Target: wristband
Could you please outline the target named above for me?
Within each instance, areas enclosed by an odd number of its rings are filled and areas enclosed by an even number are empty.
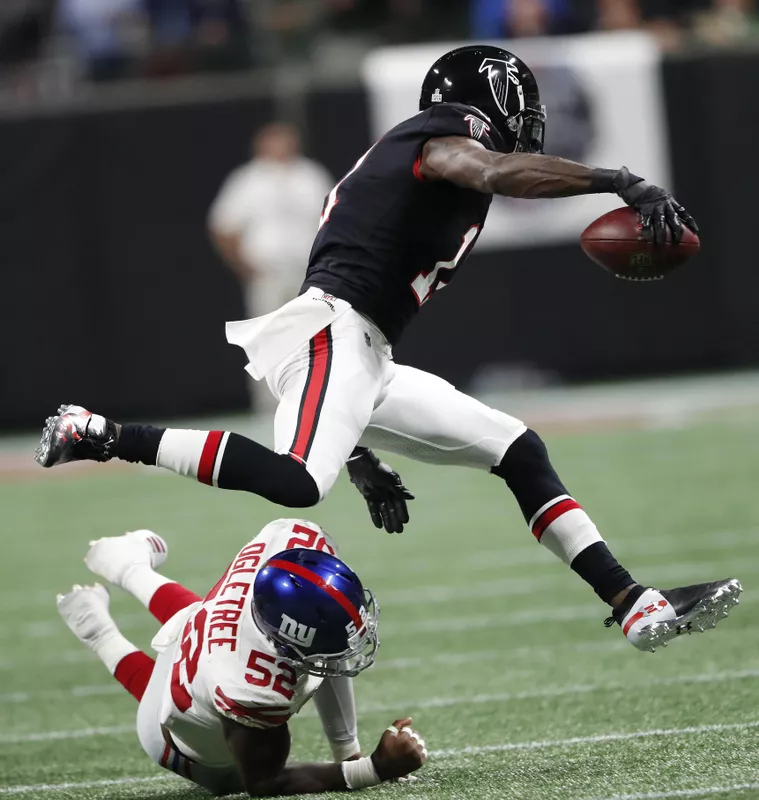
[[[596,168],[591,171],[589,193],[615,193],[616,191],[614,184],[614,180],[617,174],[616,170]]]
[[[366,788],[380,784],[381,780],[378,775],[372,761],[371,757],[364,757],[354,761],[346,761],[342,762],[342,772],[347,788],[351,790],[356,790]]]

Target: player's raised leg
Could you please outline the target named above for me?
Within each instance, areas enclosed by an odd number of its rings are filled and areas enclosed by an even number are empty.
[[[234,432],[168,429],[136,424],[119,425],[80,406],[62,406],[56,416],[48,418],[36,457],[41,466],[49,467],[75,460],[107,461],[115,457],[127,461],[155,465],[219,488],[248,491],[287,507],[313,507],[330,489],[357,442],[372,413],[390,354],[385,342],[368,334],[369,326],[357,313],[349,311],[283,362],[267,380],[280,404],[275,418],[275,451]]]
[[[155,568],[162,565],[167,558],[168,546],[164,538],[152,531],[143,529],[115,537],[106,537],[90,542],[90,547],[84,558],[85,563],[92,572],[126,591],[137,599],[163,624],[180,611],[201,599],[198,595],[171,579],[156,572]]]
[[[389,380],[360,444],[385,449],[430,463],[468,466],[487,470],[503,479],[512,491],[534,537],[581,576],[613,610],[610,620],[618,622],[628,640],[637,648],[653,650],[678,635],[712,627],[738,602],[741,586],[735,578],[667,591],[639,585],[614,557],[592,520],[563,484],[550,462],[546,447],[538,435],[519,420],[487,406],[462,393],[438,377],[409,367],[394,365],[388,371]]]
[[[69,593],[57,596],[58,611],[70,629],[82,643],[95,652],[115,679],[139,702],[142,698],[153,671],[155,661],[121,634],[109,612],[109,595],[105,587],[96,584],[92,586],[75,585]]]

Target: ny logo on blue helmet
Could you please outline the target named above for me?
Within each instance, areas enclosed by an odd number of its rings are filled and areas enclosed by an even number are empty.
[[[301,623],[299,623],[283,612],[279,631],[279,635],[288,642],[308,648],[312,645],[316,632],[316,628],[308,627]]]
[[[254,585],[253,616],[257,625],[281,650],[285,658],[298,668],[318,676],[354,676],[374,662],[378,646],[377,627],[379,609],[371,592],[363,587],[358,577],[344,562],[327,552],[300,548],[283,551],[270,558],[257,574]]]

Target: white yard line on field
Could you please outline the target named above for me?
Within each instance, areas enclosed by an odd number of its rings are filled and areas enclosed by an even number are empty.
[[[567,651],[608,651],[628,649],[630,645],[621,637],[611,638],[607,635],[601,638],[579,639],[572,642],[556,642],[544,645],[526,645],[514,648],[474,652],[472,657],[482,655],[487,660],[499,658],[506,660],[525,657],[531,660],[554,660],[557,653]],[[30,658],[25,656],[16,660],[6,658],[0,659],[0,670],[12,670],[17,671],[25,666],[43,667],[54,666],[59,670],[64,665],[77,666],[85,663],[94,664],[98,663],[97,657],[88,648],[80,647],[73,650],[64,650],[49,656],[36,655]],[[457,664],[468,660],[465,654],[451,653],[440,653],[435,655],[425,656],[418,656],[379,660],[372,670],[407,669],[428,664]],[[0,694],[0,698],[20,694],[26,695],[26,691],[15,691],[4,695]],[[58,690],[50,690],[51,695],[60,694]],[[729,635],[735,631],[723,631],[723,635]],[[88,690],[82,686],[83,692]]]
[[[457,557],[457,567],[466,570],[501,570],[514,567],[555,563],[552,556],[537,544],[525,528],[524,539],[517,539],[517,535],[502,536],[502,547],[475,550]],[[418,576],[433,571],[445,571],[449,566],[428,556],[407,557],[393,566],[393,574],[409,573],[415,577],[417,583],[413,589],[387,590],[383,592],[383,606],[409,602],[409,597],[418,592],[414,600],[425,599],[424,593],[428,592],[433,596],[449,587],[418,583]],[[619,541],[616,549],[624,553],[626,561],[636,556],[682,554],[682,544],[678,538],[668,536],[666,530],[659,530]],[[740,545],[753,540],[759,532],[759,528],[752,528],[688,533],[689,546],[714,543],[714,551],[722,552],[724,548]],[[55,590],[33,590],[28,592],[18,591],[0,593],[0,606],[7,611],[54,607]],[[186,581],[188,587],[201,592],[214,585],[213,576],[202,575]],[[388,572],[372,569],[371,564],[361,571],[362,578],[369,584],[381,579]],[[672,564],[671,577],[691,569],[689,565]],[[502,581],[504,585],[521,580],[505,575]],[[494,540],[501,536],[498,523],[494,522]],[[703,562],[695,562],[694,566],[703,568]],[[669,577],[670,573],[665,572],[662,577]],[[614,547],[613,533],[611,542]]]
[[[527,700],[535,700],[609,691],[629,691],[636,688],[643,690],[653,688],[649,679],[641,682],[615,682],[576,684],[521,691],[471,695],[440,696],[423,699],[413,698],[405,700],[394,699],[391,703],[359,703],[359,711],[363,714],[385,713],[400,708],[427,709],[479,704],[493,704]],[[134,726],[120,726],[39,732],[28,734],[0,736],[0,744],[10,744],[123,734],[133,732]],[[739,671],[730,671],[707,674],[696,674],[657,679],[653,687],[667,687],[688,684],[721,683],[731,681],[759,679],[759,669]],[[310,706],[299,716],[308,718],[316,716],[316,710]]]
[[[672,737],[700,735],[739,730],[746,730],[759,727],[759,721],[746,721],[679,728],[632,731],[562,739],[529,741],[430,751],[430,758],[445,760],[499,752],[539,750],[552,748],[572,747],[577,745],[600,744],[656,737]],[[47,792],[93,788],[99,786],[112,786],[171,779],[169,776],[140,777],[128,777],[106,781],[93,781],[77,783],[44,784],[11,786],[0,789],[0,794],[18,794],[42,790]],[[657,798],[698,796],[698,790],[689,790],[692,794],[665,793],[616,796],[607,800],[653,800]],[[729,791],[731,787],[706,787],[701,793],[713,793]],[[753,784],[742,784],[737,790],[745,788],[753,788]]]
[[[514,658],[527,658],[533,665],[536,661],[555,660],[564,652],[610,652],[626,650],[631,646],[623,639],[618,638],[613,641],[581,640],[570,643],[555,643],[551,645],[522,646],[514,648],[495,650],[469,651],[462,653],[444,653],[427,656],[387,659],[377,662],[372,669],[373,672],[419,669],[426,667],[452,666],[487,661],[503,661],[506,665]],[[0,694],[0,703],[24,703],[36,698],[88,697],[123,693],[123,688],[117,683],[112,681],[107,683],[79,685],[68,688],[33,690],[18,690]],[[96,663],[96,657],[88,650],[83,649],[68,653],[64,652],[63,656],[83,656],[83,658],[68,657],[64,663],[77,664],[84,662]],[[60,657],[48,661],[36,660],[32,663],[38,666],[46,664],[60,666]]]
[[[452,707],[460,705],[504,703],[512,701],[535,700],[609,691],[626,691],[637,688],[642,690],[666,686],[670,687],[685,684],[718,683],[741,680],[750,680],[759,678],[759,669],[738,671],[730,671],[708,674],[696,674],[657,679],[654,684],[649,680],[638,682],[613,682],[578,684],[512,692],[481,694],[470,696],[445,696],[423,699],[395,700],[391,703],[371,704],[359,704],[359,709],[362,714],[392,711],[400,707],[424,709]],[[302,716],[311,716],[315,714],[314,710],[309,708]]]
[[[746,730],[759,727],[759,720],[736,723],[726,723],[667,729],[656,729],[641,731],[623,732],[554,740],[544,740],[469,747],[457,749],[446,749],[429,752],[430,757],[442,759],[511,751],[544,749],[554,747],[567,747],[586,744],[600,744],[654,737],[698,735],[736,730]]]
[[[418,619],[410,621],[385,621],[382,625],[383,635],[402,636],[457,631],[475,630],[494,627],[499,628],[543,622],[578,621],[603,614],[603,607],[597,603],[558,607],[555,602],[548,605],[513,611],[507,609],[497,614],[458,617],[438,616],[433,619]],[[514,592],[509,588],[509,580],[505,578],[502,582],[480,585],[475,584],[473,588],[451,587],[436,587],[438,596],[435,602],[442,602],[442,593],[447,591],[449,601],[457,601],[511,596],[517,594],[528,594],[535,591],[535,582],[526,581],[518,587],[523,591]],[[45,639],[68,635],[65,626],[56,620],[28,622],[25,632],[28,639]],[[122,616],[117,620],[120,631],[127,631],[143,627],[146,620],[145,611]],[[745,564],[734,571],[743,575],[759,573],[759,562],[752,565]],[[18,627],[10,627],[3,629],[0,625],[0,638],[18,637]],[[759,603],[759,594],[742,599],[744,604]],[[423,590],[416,597],[415,603],[426,601]],[[673,574],[678,573],[689,565],[679,565],[676,569],[669,570]],[[0,661],[0,668],[7,667],[11,662],[7,658]]]
[[[119,735],[136,732],[135,724],[125,725],[102,727],[96,727],[68,730],[48,731],[25,734],[4,736],[0,737],[0,744],[43,742],[84,738],[90,738],[98,736]]]
[[[0,795],[9,795],[36,792],[60,791],[118,786],[174,780],[181,780],[177,777],[172,775],[157,775],[142,777],[129,777],[114,779],[97,780],[81,782],[68,782],[52,784],[19,785],[0,788]]]
[[[728,793],[749,791],[759,789],[759,783],[746,783],[729,786],[716,786],[678,790],[606,796],[597,800],[665,800],[671,798],[685,798],[709,796]]]

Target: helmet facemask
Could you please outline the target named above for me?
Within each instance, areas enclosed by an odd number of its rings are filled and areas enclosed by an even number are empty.
[[[507,125],[516,137],[516,144],[514,152],[521,152],[539,154],[543,153],[546,116],[545,105],[540,105],[536,107],[528,107],[515,116],[510,117],[507,121]]]
[[[374,663],[379,646],[378,629],[379,606],[372,592],[368,589],[364,589],[365,602],[362,610],[365,614],[362,625],[357,631],[351,622],[348,626],[348,646],[345,650],[335,653],[315,653],[307,654],[295,645],[291,644],[284,645],[280,642],[275,642],[282,650],[285,661],[298,670],[319,677],[354,677]]]

